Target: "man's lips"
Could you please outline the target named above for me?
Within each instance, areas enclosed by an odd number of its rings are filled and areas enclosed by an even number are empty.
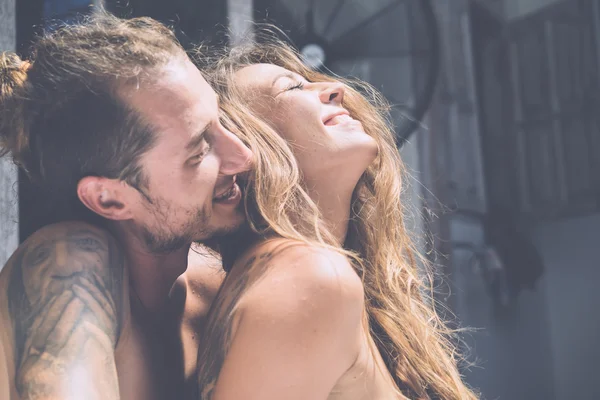
[[[214,198],[216,200],[221,200],[230,197],[232,194],[236,189],[236,180],[234,176],[230,184],[215,195]]]

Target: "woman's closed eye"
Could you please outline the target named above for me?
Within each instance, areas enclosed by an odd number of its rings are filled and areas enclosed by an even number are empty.
[[[285,89],[287,90],[285,91],[296,90],[301,90],[303,89],[305,84],[302,82],[296,82],[298,83],[293,83]]]

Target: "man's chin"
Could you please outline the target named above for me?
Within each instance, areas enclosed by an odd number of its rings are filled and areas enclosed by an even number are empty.
[[[199,238],[193,241],[200,243],[212,242],[218,239],[231,234],[239,230],[245,224],[246,220],[244,214],[241,213],[234,218],[226,224],[221,224],[218,226],[214,226],[209,230],[209,234],[204,233],[203,237]]]

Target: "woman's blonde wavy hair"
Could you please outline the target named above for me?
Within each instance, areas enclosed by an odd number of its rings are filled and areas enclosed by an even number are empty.
[[[457,365],[460,360],[454,344],[455,334],[440,318],[434,308],[432,275],[416,265],[420,256],[407,232],[401,196],[405,169],[399,155],[389,114],[389,105],[383,96],[365,82],[334,77],[312,70],[303,64],[298,53],[278,37],[280,33],[273,27],[262,27],[256,34],[254,43],[235,47],[215,60],[197,60],[210,70],[209,77],[221,98],[225,124],[239,135],[254,152],[256,167],[246,184],[246,210],[252,231],[261,236],[275,234],[283,237],[329,247],[350,257],[364,285],[368,326],[377,348],[397,386],[400,398],[439,399],[477,399],[476,395],[462,381]],[[379,145],[378,157],[362,176],[353,194],[352,209],[346,241],[341,248],[322,220],[318,208],[303,188],[302,177],[290,147],[267,122],[255,116],[248,98],[234,83],[234,74],[243,67],[258,63],[274,64],[297,73],[312,82],[342,81],[347,87],[343,105],[355,119],[360,120],[366,131]],[[227,246],[229,250],[239,246],[239,242]]]

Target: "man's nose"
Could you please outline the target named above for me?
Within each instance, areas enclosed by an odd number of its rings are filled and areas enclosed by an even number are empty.
[[[253,159],[253,153],[238,137],[228,130],[223,128],[217,143],[218,147],[218,153],[221,163],[219,172],[224,175],[236,175],[248,171],[251,167]]]

